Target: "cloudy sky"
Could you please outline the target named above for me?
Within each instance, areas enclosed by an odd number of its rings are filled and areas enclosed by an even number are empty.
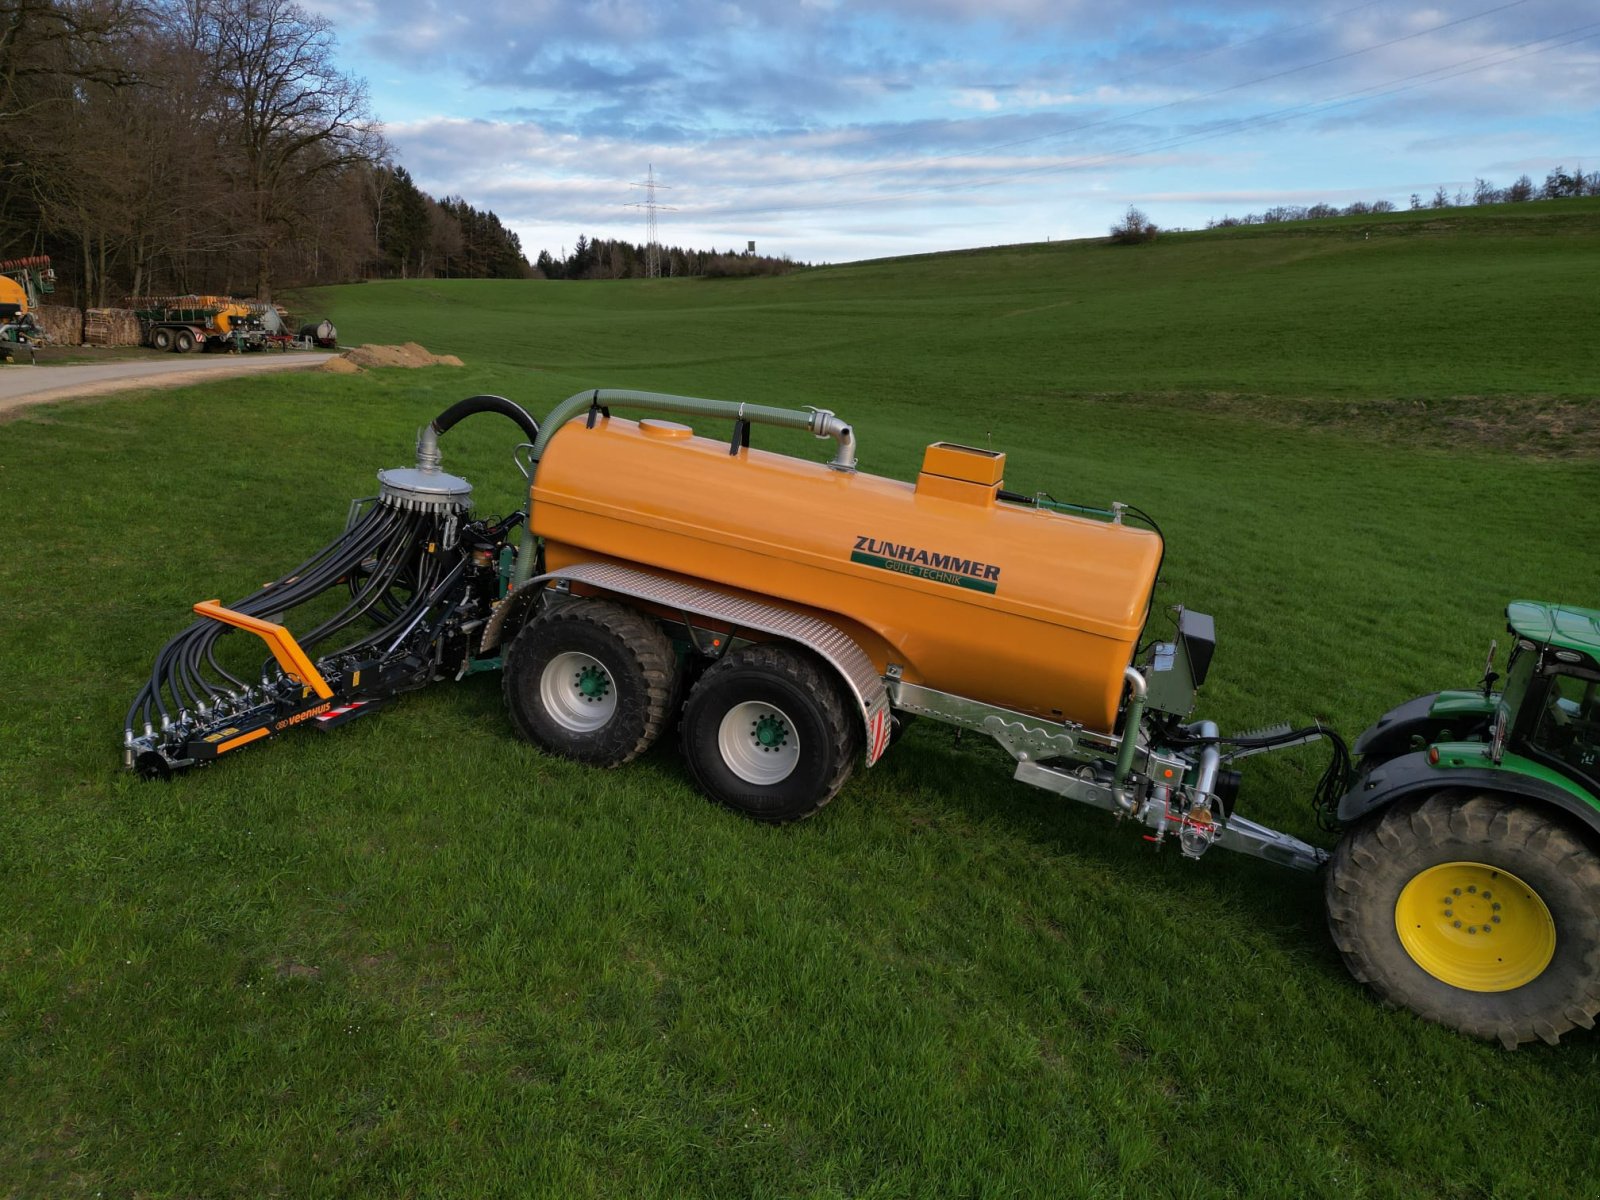
[[[644,241],[641,183],[650,169],[662,184],[661,241],[700,248],[744,247],[817,262],[1099,234],[1132,203],[1163,226],[1184,227],[1273,205],[1389,198],[1471,186],[1476,175],[1504,184],[1525,171],[1539,181],[1553,165],[1600,170],[1600,2],[1589,0],[1212,0],[1208,3],[1099,0],[314,0],[306,5],[333,20],[346,66],[365,80],[399,158],[425,190],[492,208],[520,235],[528,255],[570,248],[579,233]]]

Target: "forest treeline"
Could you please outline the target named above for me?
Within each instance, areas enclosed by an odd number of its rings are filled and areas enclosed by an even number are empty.
[[[364,82],[339,70],[330,22],[288,0],[0,0],[0,258],[47,253],[58,271],[58,300],[101,307],[132,293],[226,293],[271,298],[275,287],[387,275],[525,276],[530,270],[516,236],[494,215],[453,196],[438,200],[421,192],[394,159],[370,108]]]
[[[577,280],[647,277],[648,273],[647,247],[621,240],[591,239],[580,233],[572,251],[559,258],[541,250],[535,265],[535,272],[543,278]],[[760,255],[753,252],[687,250],[682,247],[658,247],[658,271],[661,276],[734,277],[783,274],[804,266],[789,258]]]
[[[1409,199],[1410,210],[1493,205],[1600,195],[1600,171],[1585,173],[1581,167],[1569,174],[1563,166],[1557,166],[1547,174],[1542,186],[1525,174],[1503,188],[1484,178],[1475,179],[1472,189],[1457,188],[1454,194],[1441,184],[1429,198],[1414,192]],[[1220,228],[1332,217],[1364,215],[1397,211],[1394,202],[1380,199],[1375,201],[1357,201],[1341,207],[1323,203],[1307,206],[1278,206],[1240,217],[1228,216],[1207,221],[1206,228]]]
[[[48,254],[58,273],[57,301],[83,307],[109,307],[127,296],[194,293],[271,296],[284,287],[387,277],[614,279],[647,274],[643,246],[581,237],[572,253],[528,263],[518,237],[497,215],[458,196],[433,197],[420,189],[385,141],[362,80],[339,69],[333,25],[292,0],[0,0],[0,259]],[[792,270],[788,259],[671,247],[660,250],[662,275],[738,275]]]

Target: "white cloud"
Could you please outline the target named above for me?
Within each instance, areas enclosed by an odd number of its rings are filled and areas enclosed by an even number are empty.
[[[1111,6],[1079,0],[665,0],[595,0],[484,0],[470,8],[428,0],[324,8],[368,59],[414,67],[406,90],[374,87],[380,114],[388,91],[410,119],[390,125],[389,136],[423,187],[495,208],[534,250],[587,233],[639,237],[637,216],[623,207],[648,162],[673,187],[671,228],[728,245],[747,236],[790,238],[803,256],[835,258],[877,236],[898,246],[941,237],[955,244],[1096,232],[1131,199],[1181,212],[1162,223],[1203,224],[1206,205],[1243,207],[1406,194],[1416,178],[1469,179],[1515,159],[1579,160],[1600,115],[1600,51],[1593,42],[1520,58],[1519,44],[1600,18],[1591,0],[1547,0],[1411,37],[1477,11],[1480,0],[1420,4],[1389,0],[1334,18],[1354,0],[1216,0],[1206,5],[1134,0]]]

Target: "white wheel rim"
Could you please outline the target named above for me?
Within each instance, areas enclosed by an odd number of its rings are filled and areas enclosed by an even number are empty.
[[[747,701],[736,705],[726,713],[719,726],[718,745],[724,764],[743,782],[759,786],[771,786],[791,775],[798,764],[801,752],[800,739],[788,715],[772,704],[759,701]]]
[[[588,733],[600,729],[612,719],[617,709],[617,691],[614,679],[601,661],[586,653],[570,651],[556,655],[548,662],[540,677],[540,696],[544,709],[562,729],[576,733]]]

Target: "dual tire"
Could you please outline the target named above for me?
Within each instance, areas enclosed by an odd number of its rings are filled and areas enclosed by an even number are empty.
[[[150,333],[150,346],[159,351],[172,350],[179,353],[188,353],[195,349],[197,340],[193,332],[187,329],[174,329],[166,327],[158,327]]]
[[[788,646],[762,643],[731,650],[705,671],[682,704],[683,675],[670,641],[655,623],[624,605],[586,598],[545,611],[523,628],[506,656],[503,684],[507,707],[518,734],[553,753],[592,765],[611,768],[634,760],[655,742],[681,706],[680,745],[694,780],[711,799],[760,821],[782,823],[811,815],[835,796],[852,772],[859,736],[834,678],[808,654]]]

